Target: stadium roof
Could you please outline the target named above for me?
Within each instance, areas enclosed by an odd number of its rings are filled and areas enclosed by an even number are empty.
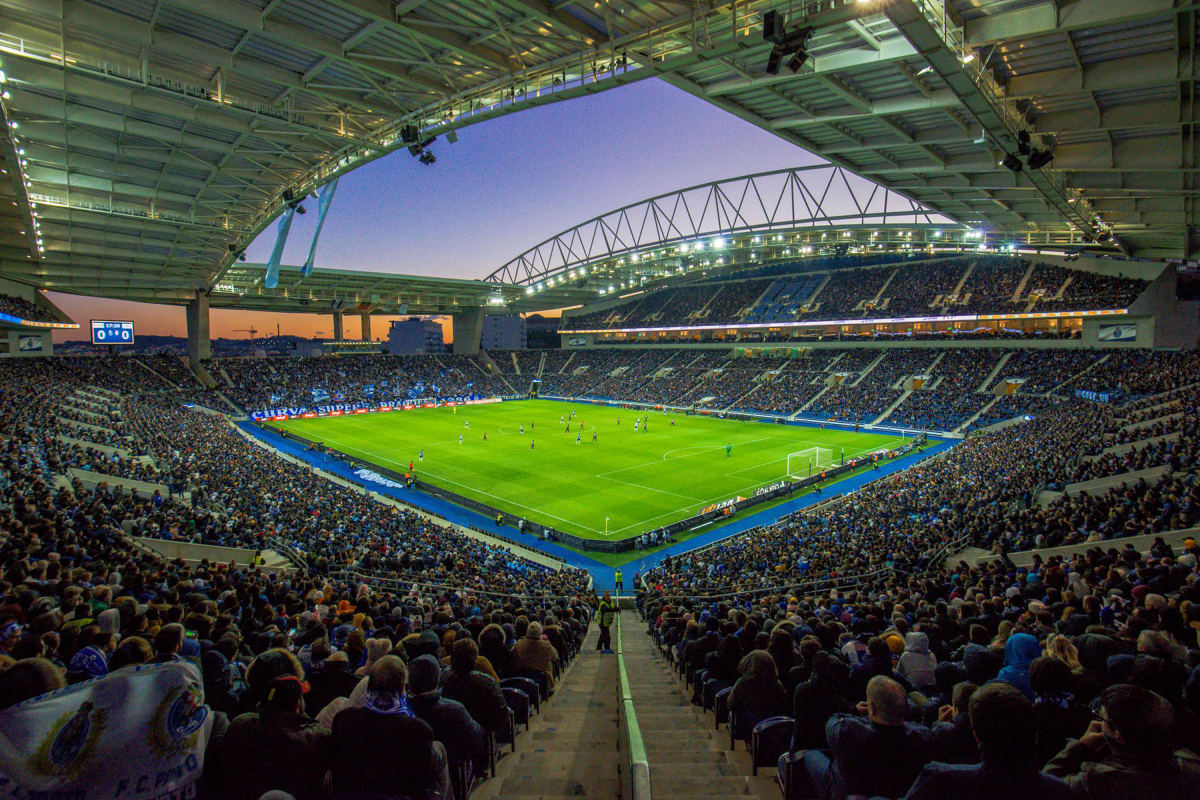
[[[1,0],[0,65],[7,79],[0,100],[3,213],[0,217],[0,273],[53,289],[113,297],[176,302],[219,283],[242,249],[285,207],[285,189],[300,199],[339,174],[407,145],[401,127],[415,124],[426,138],[494,117],[656,76],[965,225],[1020,232],[1073,231],[1090,238],[1112,237],[1134,255],[1182,257],[1193,253],[1195,149],[1191,134],[1196,4],[1180,0],[1074,0],[815,0],[684,3],[660,0],[124,0]],[[780,8],[814,29],[800,73],[764,74],[771,43],[762,41],[762,11]],[[998,162],[1017,149],[1020,128],[1032,132],[1031,146],[1055,154],[1050,166],[1015,174]]]
[[[502,309],[522,296],[523,288],[482,281],[320,268],[305,278],[299,266],[281,265],[277,287],[268,290],[263,284],[266,271],[266,264],[239,262],[228,269],[209,296],[211,307],[239,308],[291,312],[367,311],[386,314],[448,314],[468,308],[494,306]]]

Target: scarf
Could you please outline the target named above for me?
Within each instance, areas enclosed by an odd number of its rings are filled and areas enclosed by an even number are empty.
[[[407,696],[403,693],[368,689],[364,707],[372,712],[391,715],[396,714],[408,716],[415,716],[409,704]]]

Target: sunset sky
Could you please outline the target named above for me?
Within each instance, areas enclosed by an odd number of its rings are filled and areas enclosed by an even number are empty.
[[[343,176],[323,230],[316,266],[481,279],[514,256],[546,238],[598,214],[664,192],[711,180],[819,162],[815,156],[658,80],[650,79],[591,96],[536,108],[462,129],[458,143],[435,142],[436,165],[425,166],[402,150]],[[89,318],[133,319],[138,334],[185,335],[184,308],[104,300],[53,293],[49,297],[83,327]],[[253,328],[307,336],[331,329],[330,316],[213,310],[211,314],[211,337],[247,337],[240,329]],[[303,262],[317,214],[311,213],[295,218],[283,261],[294,264]],[[271,224],[247,251],[248,261],[267,261],[274,241],[275,226]],[[346,315],[345,335],[358,336],[358,317]],[[377,338],[387,329],[386,318],[375,317],[371,328]],[[79,338],[78,331],[60,337]]]

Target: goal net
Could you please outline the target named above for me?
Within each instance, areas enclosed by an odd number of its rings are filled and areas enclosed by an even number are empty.
[[[795,480],[806,478],[824,469],[835,466],[832,449],[823,447],[811,447],[787,455],[786,477]]]

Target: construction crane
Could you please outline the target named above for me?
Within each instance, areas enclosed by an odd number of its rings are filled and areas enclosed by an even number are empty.
[[[252,326],[247,329],[235,329],[235,332],[247,332],[251,340],[255,338],[255,335],[260,331]]]

